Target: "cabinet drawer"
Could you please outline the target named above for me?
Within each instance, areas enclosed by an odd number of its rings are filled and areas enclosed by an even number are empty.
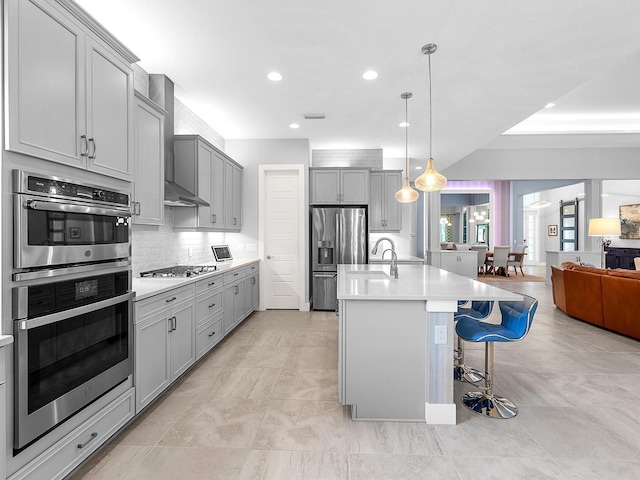
[[[258,263],[254,263],[245,267],[244,266],[245,271],[245,275],[249,276],[255,273],[258,273],[259,269],[259,265]]]
[[[194,295],[194,285],[193,284],[182,287],[180,287],[135,303],[135,319],[136,323],[141,321],[146,317],[150,315],[164,310],[182,302],[183,301],[193,299]]]
[[[233,282],[245,276],[245,269],[243,268],[240,268],[224,273],[224,284],[234,283]]]
[[[215,317],[215,318],[198,328],[196,332],[196,361],[205,354],[222,339],[224,335],[222,323],[222,313]]]
[[[215,275],[217,276],[210,277],[206,279],[201,280],[196,283],[196,295],[198,295],[209,292],[214,291],[221,288],[223,284],[223,275]]]
[[[129,391],[113,402],[86,422],[73,431],[11,477],[11,480],[43,480],[62,479],[72,470],[83,461],[132,418],[134,414],[134,391],[132,387]]]
[[[222,312],[223,296],[221,289],[219,292],[211,295],[206,295],[198,297],[196,309],[196,321],[198,325],[212,316]]]

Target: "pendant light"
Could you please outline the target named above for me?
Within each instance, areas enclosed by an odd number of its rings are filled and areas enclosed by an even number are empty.
[[[428,55],[429,63],[428,62],[429,82],[429,157],[426,170],[415,181],[416,188],[423,191],[438,191],[443,189],[447,183],[447,179],[435,169],[432,156],[432,109],[431,86],[432,82],[431,77],[431,56],[437,49],[437,45],[433,44],[427,44],[422,47],[422,53]]]
[[[395,193],[396,200],[401,203],[411,203],[416,201],[419,197],[419,193],[410,186],[408,173],[409,171],[408,148],[408,131],[409,127],[408,118],[408,99],[412,97],[412,93],[406,92],[401,94],[401,98],[405,100],[405,174],[403,187]]]

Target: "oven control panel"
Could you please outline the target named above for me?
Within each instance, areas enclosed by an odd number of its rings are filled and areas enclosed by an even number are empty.
[[[14,185],[14,191],[22,193],[29,193],[38,194],[55,197],[61,197],[103,203],[115,204],[129,207],[129,195],[125,193],[113,191],[94,186],[81,184],[55,177],[47,177],[24,172],[20,172],[21,181],[22,185]]]

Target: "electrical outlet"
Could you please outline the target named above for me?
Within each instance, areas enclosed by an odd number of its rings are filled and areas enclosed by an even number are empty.
[[[435,344],[446,344],[447,342],[447,327],[445,326],[435,326]]]

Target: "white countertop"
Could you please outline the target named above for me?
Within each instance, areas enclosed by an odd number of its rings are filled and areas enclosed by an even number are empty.
[[[134,277],[132,283],[132,288],[136,295],[133,301],[138,301],[154,295],[160,294],[178,287],[194,283],[200,280],[223,274],[228,271],[242,267],[250,264],[259,262],[259,259],[241,259],[217,264],[217,271],[192,277],[182,277],[178,278],[166,277]]]
[[[397,259],[398,263],[424,263],[424,259],[419,257],[405,254],[398,254]],[[381,255],[375,255],[377,256],[370,255],[369,260],[369,264],[389,264],[392,256],[388,255],[383,259]]]
[[[0,347],[3,347],[12,343],[13,343],[14,339],[12,335],[0,335]]]
[[[338,265],[337,299],[369,300],[521,300],[523,296],[428,265],[399,265],[399,278],[376,279],[354,278],[350,276],[349,272],[358,271],[375,271],[389,273],[389,265]]]

